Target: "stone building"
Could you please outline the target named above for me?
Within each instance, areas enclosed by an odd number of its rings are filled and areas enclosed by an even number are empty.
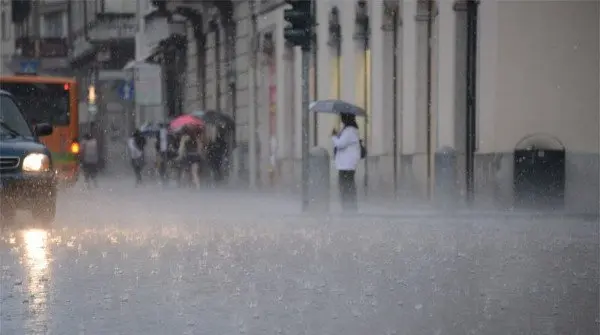
[[[0,0],[0,42],[2,46],[0,49],[0,74],[4,74],[13,73],[10,69],[10,63],[14,54],[15,44],[14,24],[12,18],[12,2],[8,0]]]
[[[26,5],[22,2],[8,1],[2,1],[2,30],[3,34],[2,49],[4,56],[6,68],[12,73],[18,73],[27,72],[50,75],[69,75],[68,52],[68,41],[69,33],[67,21],[68,1],[52,0],[35,0]],[[12,15],[12,8],[21,13]]]
[[[127,78],[121,69],[135,56],[135,35],[137,30],[136,11],[136,1],[118,0],[109,1],[69,1],[68,20],[70,46],[68,60],[72,75],[77,78],[79,86],[79,119],[82,132],[90,132],[100,140],[101,163],[105,172],[117,171],[127,167],[124,144],[127,133],[126,127],[128,102],[122,98],[119,89]],[[88,94],[90,86],[94,86],[98,96],[96,109],[88,108]]]
[[[361,186],[371,194],[391,195],[396,191],[426,198],[436,191],[436,152],[443,148],[456,150],[456,198],[465,192],[465,168],[467,89],[467,58],[475,54],[477,66],[472,73],[476,111],[475,198],[478,204],[511,207],[517,203],[517,193],[532,194],[526,187],[548,188],[560,200],[552,205],[580,212],[597,212],[599,188],[598,140],[599,136],[599,1],[517,1],[489,0],[479,2],[476,48],[470,55],[467,49],[467,15],[463,1],[321,0],[316,2],[316,52],[311,69],[311,99],[340,98],[366,107],[368,119],[360,124],[370,154],[358,173]],[[187,1],[168,0],[155,2],[169,12],[178,13],[187,18],[186,48],[187,58],[185,82],[184,109],[219,109],[234,116],[238,125],[240,171],[248,171],[247,143],[254,136],[258,136],[260,181],[262,185],[294,187],[299,181],[301,101],[300,51],[289,48],[283,38],[283,1]],[[330,116],[319,116],[311,124],[311,144],[331,149],[329,135],[337,120]],[[256,108],[256,123],[250,119],[252,103]],[[250,80],[251,64],[255,64],[256,80]],[[525,163],[536,165],[535,169],[523,167]]]

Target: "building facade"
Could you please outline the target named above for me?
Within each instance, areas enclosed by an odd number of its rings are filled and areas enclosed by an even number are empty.
[[[53,75],[69,75],[68,56],[68,32],[67,19],[68,1],[37,0],[29,2],[28,6],[23,6],[23,2],[16,2],[18,6],[14,7],[19,14],[11,14],[14,1],[3,1],[3,14],[8,16],[2,16],[3,45],[2,52],[10,57],[6,58],[4,63],[9,73],[32,72]],[[22,15],[22,21],[18,18]]]
[[[438,156],[436,152],[447,150],[455,152],[454,177],[458,200],[466,191],[465,168],[467,89],[467,58],[475,56],[477,62],[471,99],[476,105],[475,202],[482,206],[512,207],[519,204],[517,193],[532,194],[532,184],[543,194],[544,189],[560,199],[556,206],[579,212],[597,212],[599,203],[599,101],[599,1],[522,1],[488,0],[479,2],[475,53],[468,53],[466,4],[461,1],[406,1],[374,0],[365,2],[346,0],[316,1],[316,50],[312,60],[310,82],[311,99],[338,98],[366,107],[368,118],[359,124],[367,144],[369,156],[358,170],[359,184],[370,194],[404,193],[425,198],[436,194]],[[168,0],[161,2],[168,11],[183,13],[187,19],[187,64],[185,109],[219,109],[234,116],[238,125],[238,170],[241,177],[252,180],[248,167],[256,163],[260,184],[287,187],[299,185],[301,149],[301,51],[287,47],[283,37],[283,1],[212,1],[196,2]],[[318,115],[311,123],[311,144],[331,149],[330,132],[339,122],[334,116]],[[257,151],[256,159],[248,154]]]
[[[12,1],[6,0],[0,0],[0,42],[2,46],[0,49],[0,74],[4,74],[13,73],[10,69],[10,63],[14,54],[15,41],[14,28],[15,26],[12,19]]]
[[[80,125],[82,132],[91,132],[100,142],[101,165],[109,170],[123,170],[127,165],[127,161],[123,154],[128,131],[126,127],[130,101],[124,98],[122,93],[127,77],[122,70],[126,63],[135,57],[135,35],[137,30],[136,11],[137,5],[135,1],[74,1],[70,0],[68,22],[70,37],[68,61],[73,75],[78,80],[80,91],[79,101]],[[88,91],[90,86],[94,86],[97,97],[96,108],[88,108]]]

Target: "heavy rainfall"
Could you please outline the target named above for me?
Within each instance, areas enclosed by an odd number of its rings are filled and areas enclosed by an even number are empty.
[[[0,96],[0,334],[145,334],[418,335],[596,334],[600,325],[599,163],[599,30],[600,2],[352,1],[203,1],[85,1],[2,1]],[[504,64],[503,72],[489,69],[492,63]],[[564,116],[570,104],[577,118]],[[552,56],[551,48],[563,50],[560,57]]]

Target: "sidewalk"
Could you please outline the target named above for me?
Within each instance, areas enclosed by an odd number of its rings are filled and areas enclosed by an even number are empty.
[[[452,218],[459,218],[479,220],[490,219],[498,220],[507,219],[534,219],[545,218],[558,219],[565,218],[598,221],[598,216],[576,213],[572,213],[559,210],[553,211],[541,211],[521,209],[508,209],[478,208],[471,209],[463,206],[452,208],[437,208],[431,203],[414,198],[402,197],[396,199],[377,196],[359,199],[359,209],[357,215],[363,217],[400,217],[407,218],[411,217]],[[267,190],[255,191],[229,188],[230,189],[213,190],[219,192],[231,199],[235,199],[259,208],[266,214],[280,214],[296,213],[303,216],[301,209],[302,205],[301,195],[284,192],[275,192]],[[338,216],[343,214],[339,201],[333,195],[330,204],[330,211],[324,214],[332,216]]]
[[[220,188],[212,188],[208,187],[197,190],[190,188],[178,188],[173,183],[165,187],[159,185],[158,181],[147,178],[144,186],[137,188],[133,187],[134,183],[132,172],[114,176],[100,176],[100,188],[107,190],[115,196],[128,196],[156,198],[162,194],[166,195],[170,202],[180,203],[180,199],[187,199],[212,212],[231,211],[241,215],[245,212],[255,215],[272,216],[303,215],[301,194],[297,193],[268,190],[263,189],[255,191],[228,185]],[[464,207],[449,208],[447,209],[437,208],[431,203],[414,198],[406,197],[394,198],[372,195],[367,198],[362,197],[359,201],[359,210],[355,215],[366,218],[371,217],[384,217],[421,218],[426,217],[437,218],[492,219],[499,220],[517,218],[523,219],[532,218],[573,218],[589,220],[598,220],[597,216],[559,211],[510,210],[490,209],[471,209]],[[333,192],[330,201],[330,210],[326,212],[320,212],[316,211],[309,215],[340,216],[344,214],[336,196]]]

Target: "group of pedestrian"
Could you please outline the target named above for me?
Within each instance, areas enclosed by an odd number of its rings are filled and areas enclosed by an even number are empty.
[[[201,179],[204,177],[217,183],[221,182],[224,178],[223,169],[223,163],[227,150],[227,144],[223,134],[210,124],[200,129],[193,127],[183,127],[176,132],[170,132],[166,124],[161,124],[156,134],[155,150],[156,156],[156,167],[161,183],[167,183],[171,172],[173,177],[179,186],[191,185],[197,188],[201,187]],[[142,182],[142,172],[145,161],[144,155],[146,144],[146,137],[137,129],[127,141],[128,151],[136,178],[136,186]]]
[[[99,167],[100,158],[98,140],[90,133],[86,133],[80,142],[80,148],[79,159],[84,178],[84,184],[86,188],[98,187],[98,183],[97,178]],[[142,171],[145,163],[144,152],[146,144],[146,139],[139,130],[136,130],[127,141],[127,151],[130,158],[135,176],[135,184],[140,185],[142,181]]]
[[[198,189],[201,185],[201,179],[213,184],[213,186],[223,181],[224,160],[227,150],[227,145],[224,134],[218,130],[215,126],[208,124],[200,130],[193,128],[185,128],[174,136],[177,150],[174,160],[174,164],[176,171],[176,178],[180,186],[187,184],[192,185]],[[191,181],[191,183],[186,183],[186,181]]]

